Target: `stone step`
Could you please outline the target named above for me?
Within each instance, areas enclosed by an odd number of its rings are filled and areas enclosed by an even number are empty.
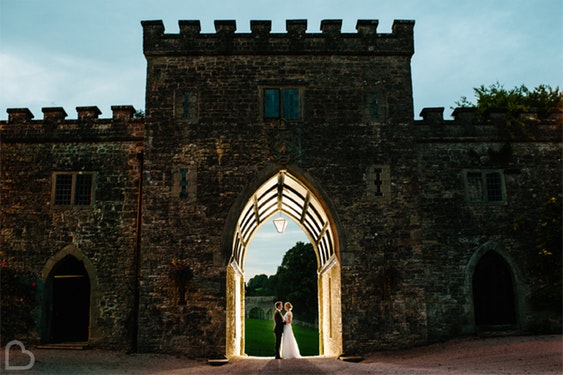
[[[64,343],[48,344],[39,345],[35,348],[40,349],[47,349],[68,350],[84,350],[88,348],[88,343],[86,342],[72,342],[68,343]]]

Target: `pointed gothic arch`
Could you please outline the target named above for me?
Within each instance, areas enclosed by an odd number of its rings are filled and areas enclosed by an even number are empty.
[[[465,308],[467,325],[465,332],[470,333],[476,332],[478,326],[499,324],[510,325],[525,329],[527,325],[525,314],[528,309],[529,289],[524,281],[516,264],[511,256],[494,242],[490,241],[482,245],[472,256],[466,268],[464,286],[466,298]],[[488,316],[487,307],[483,311],[482,307],[487,299],[495,298],[494,294],[502,294],[508,291],[505,295],[501,296],[494,303],[502,305],[498,308],[505,311],[498,311]],[[491,269],[496,270],[496,274],[491,276]],[[489,288],[485,289],[488,282]],[[483,293],[487,295],[477,295]],[[497,285],[489,285],[492,283]]]
[[[311,185],[287,169],[281,169],[269,177],[256,189],[242,198],[243,202],[235,215],[234,228],[230,236],[231,250],[227,270],[227,343],[226,352],[228,357],[244,355],[244,318],[245,314],[244,297],[244,263],[247,247],[257,230],[270,218],[279,212],[283,212],[298,224],[310,239],[317,257],[319,321],[319,354],[326,356],[336,356],[341,354],[342,348],[340,268],[338,234],[334,220],[324,200]]]
[[[94,267],[88,258],[73,245],[68,245],[48,259],[41,273],[41,279],[44,285],[42,329],[42,342],[49,343],[63,341],[92,341],[99,336],[96,323],[97,319],[97,310],[94,308],[97,304],[99,297],[98,279]],[[70,318],[72,324],[60,324],[59,320],[63,321]],[[61,316],[56,317],[57,309],[63,310]],[[60,328],[64,325],[68,328]],[[83,298],[83,300],[72,300]]]

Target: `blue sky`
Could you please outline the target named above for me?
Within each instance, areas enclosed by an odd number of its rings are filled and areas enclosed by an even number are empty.
[[[201,20],[202,33],[214,33],[213,21],[219,19],[237,20],[237,32],[250,32],[250,20],[272,20],[272,32],[285,32],[285,19],[307,19],[309,33],[319,33],[322,19],[343,19],[343,32],[354,32],[357,19],[379,19],[379,33],[389,33],[394,19],[415,19],[415,53],[412,62],[415,119],[423,107],[446,107],[445,115],[449,116],[455,103],[463,96],[473,99],[473,87],[499,82],[509,89],[523,84],[531,88],[541,84],[563,87],[563,0],[476,0],[463,2],[447,0],[260,0],[197,0],[122,1],[118,0],[0,0],[0,120],[7,119],[6,108],[28,107],[38,120],[43,117],[41,107],[63,106],[71,119],[76,117],[75,107],[97,105],[102,112],[101,117],[111,117],[111,105],[132,105],[138,109],[144,109],[146,63],[142,51],[142,35],[141,20],[163,20],[167,33],[178,33],[178,20]],[[290,233],[301,231],[291,226],[283,237],[266,230],[274,225],[269,222],[255,237],[247,259],[256,258],[258,264],[266,264],[271,257],[271,243],[282,244],[281,237],[287,238],[290,244],[281,254],[299,240],[307,240],[303,233],[299,237]],[[251,263],[245,266],[250,271]]]

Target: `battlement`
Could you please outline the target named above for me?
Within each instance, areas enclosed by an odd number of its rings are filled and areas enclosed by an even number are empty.
[[[144,53],[146,57],[163,55],[203,55],[250,54],[331,55],[339,54],[370,55],[401,55],[412,56],[414,49],[413,31],[414,20],[395,20],[392,27],[392,33],[377,33],[378,20],[358,20],[356,26],[357,33],[341,33],[342,20],[321,20],[321,33],[307,33],[307,20],[286,20],[286,33],[271,33],[271,21],[250,20],[251,33],[236,33],[236,20],[216,20],[214,24],[216,33],[202,34],[199,20],[179,20],[179,34],[166,34],[162,20],[141,21],[144,34],[143,39]]]
[[[112,112],[112,118],[98,118],[102,113],[97,106],[88,106],[76,107],[77,119],[67,119],[68,114],[63,107],[42,107],[43,120],[34,120],[34,114],[27,108],[7,108],[8,121],[0,121],[0,129],[4,142],[12,142],[71,141],[92,141],[118,139],[116,140],[134,139],[143,140],[145,119],[134,119],[135,107],[128,105],[111,106]]]
[[[448,137],[490,137],[506,136],[505,132],[499,131],[507,122],[506,110],[500,109],[492,110],[482,116],[478,116],[477,109],[473,107],[459,107],[454,109],[451,115],[454,118],[450,120],[444,120],[444,107],[431,107],[427,108],[423,108],[420,115],[423,119],[414,121],[415,128],[418,136],[425,137],[437,137],[441,138]],[[563,125],[563,109],[554,109],[549,114],[541,116],[534,111],[520,113],[520,121],[525,124],[533,125],[530,129],[534,137],[531,139],[560,139],[561,129]],[[516,137],[530,138],[531,133],[522,133]]]
[[[444,124],[448,123],[455,124],[475,124],[480,121],[489,124],[497,124],[506,120],[506,110],[500,108],[495,110],[491,110],[480,120],[477,115],[477,108],[473,107],[459,107],[454,109],[452,113],[453,120],[444,120],[444,107],[426,107],[421,110],[420,115],[423,119],[416,122],[419,124]],[[547,116],[540,118],[537,112],[532,111],[520,113],[520,116],[523,121],[532,122],[548,122],[561,124],[563,121],[563,109],[557,108],[551,111]]]
[[[30,123],[35,117],[31,111],[27,108],[7,108],[8,118],[7,124],[20,123]],[[43,107],[42,111],[44,115],[43,121],[52,122],[63,122],[68,115],[63,107]],[[77,115],[77,119],[81,121],[93,120],[97,120],[102,113],[97,106],[81,106],[76,107]],[[113,115],[112,120],[127,120],[132,119],[134,114],[136,111],[134,107],[129,105],[111,106]]]

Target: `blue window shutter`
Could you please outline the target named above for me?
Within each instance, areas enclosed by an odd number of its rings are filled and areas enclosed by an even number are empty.
[[[300,118],[299,103],[299,90],[295,88],[291,88],[289,89],[284,89],[283,92],[284,97],[283,98],[284,107],[283,108],[283,112],[284,118],[289,119],[296,119]]]
[[[279,89],[264,89],[264,118],[280,118],[280,96]]]

